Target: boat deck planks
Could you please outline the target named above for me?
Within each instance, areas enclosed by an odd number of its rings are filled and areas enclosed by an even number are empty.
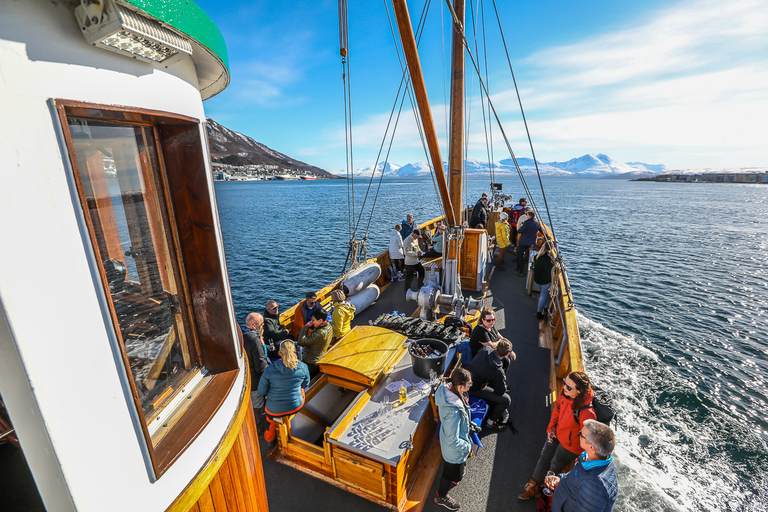
[[[517,497],[533,470],[544,441],[544,435],[550,414],[550,376],[551,351],[539,347],[539,323],[535,316],[537,298],[526,295],[525,280],[508,271],[495,272],[485,301],[496,310],[501,334],[512,341],[518,360],[512,364],[507,381],[512,392],[511,417],[518,432],[515,436],[509,429],[499,434],[485,432],[481,436],[485,446],[477,456],[468,460],[466,478],[450,493],[461,503],[461,510],[467,512],[483,512],[487,510],[524,511],[536,510],[534,501],[520,502]],[[358,511],[384,511],[390,509],[289,466],[264,457],[264,466],[270,509],[288,512],[306,510],[309,503],[315,511],[353,510]],[[404,302],[405,290],[402,281],[391,285],[373,305],[355,317],[353,325],[367,325],[381,314],[396,311],[410,315],[416,308],[416,302]],[[425,511],[444,510],[432,501],[438,482],[437,476],[426,493]],[[480,296],[481,292],[464,291],[465,295]],[[430,447],[439,455],[439,445]],[[409,508],[420,504],[408,503]]]

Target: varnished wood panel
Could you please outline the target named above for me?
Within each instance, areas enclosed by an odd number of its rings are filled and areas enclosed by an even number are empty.
[[[195,510],[201,512],[234,512],[243,511],[264,512],[268,511],[266,491],[255,423],[249,395],[250,383],[246,380],[241,397],[241,406],[230,427],[223,437],[218,449],[185,490],[167,510],[171,512],[185,512]]]
[[[215,372],[230,370],[237,367],[236,353],[232,348],[232,327],[227,301],[227,293],[221,277],[224,273],[221,264],[212,203],[208,187],[208,175],[205,165],[206,158],[200,140],[199,124],[189,125],[159,125],[158,130],[162,143],[161,165],[165,167],[171,199],[177,222],[179,242],[192,301],[200,348],[206,367]]]

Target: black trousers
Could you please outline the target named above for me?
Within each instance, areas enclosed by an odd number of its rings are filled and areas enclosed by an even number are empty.
[[[469,396],[479,398],[487,402],[490,409],[486,418],[488,420],[495,422],[501,419],[511,402],[511,399],[509,395],[505,393],[501,395],[495,393],[492,388],[485,386],[483,389],[469,392]]]
[[[466,461],[459,464],[452,464],[444,460],[444,464],[439,485],[437,491],[439,496],[445,497],[452,488],[454,487],[462,480],[465,473],[465,469]]]
[[[418,263],[414,265],[405,265],[405,273],[404,282],[406,291],[411,288],[411,284],[415,273],[419,274],[418,275],[418,288],[422,288],[425,276],[425,270],[421,263]]]

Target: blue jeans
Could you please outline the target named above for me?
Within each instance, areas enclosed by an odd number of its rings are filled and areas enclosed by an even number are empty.
[[[549,304],[550,300],[550,296],[549,291],[552,283],[547,283],[549,284],[541,285],[541,294],[539,299],[537,308],[537,312],[542,312],[547,305]]]

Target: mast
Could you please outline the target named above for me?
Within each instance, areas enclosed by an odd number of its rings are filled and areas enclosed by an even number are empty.
[[[462,33],[465,17],[465,0],[454,0],[454,10],[460,25],[454,24],[452,48],[451,93],[451,123],[449,156],[450,196],[456,218],[461,220],[462,206],[462,177],[464,146],[464,95],[465,73],[465,56]]]
[[[406,0],[393,0],[393,5],[400,35],[417,102],[419,113],[421,118],[430,155],[446,217],[447,224],[452,227],[460,223],[460,218],[456,216],[453,204],[449,192],[443,167],[435,127],[430,108],[414,35],[407,6]]]

